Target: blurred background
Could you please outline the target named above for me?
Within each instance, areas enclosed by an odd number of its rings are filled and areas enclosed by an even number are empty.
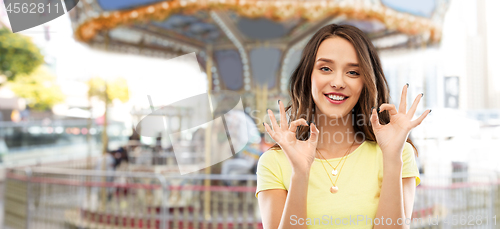
[[[410,135],[418,150],[417,163],[423,180],[417,189],[411,228],[500,228],[496,215],[500,215],[500,98],[500,69],[495,67],[500,61],[500,30],[495,25],[500,19],[500,2],[495,0],[334,0],[239,1],[155,0],[65,0],[66,4],[78,4],[72,11],[45,24],[13,34],[4,4],[0,1],[0,141],[0,226],[12,228],[262,228],[255,192],[255,169],[259,156],[273,144],[260,125],[266,118],[266,108],[277,110],[277,99],[288,102],[287,84],[306,43],[319,28],[331,23],[355,25],[368,34],[378,51],[390,86],[392,102],[397,104],[404,84],[409,83],[409,99],[424,92],[416,117],[428,108],[433,112]],[[221,139],[206,127],[192,130],[173,145],[168,136],[160,132],[157,137],[143,137],[136,130],[137,124],[154,109],[167,106],[166,127],[171,130],[186,129],[196,110],[166,105],[209,91],[216,93],[226,90],[237,92],[242,98],[246,119],[254,121],[254,136],[240,153],[187,176],[179,176],[178,163],[197,165],[207,161],[207,154],[195,155],[189,152],[214,150],[210,143]],[[185,58],[190,55],[196,55],[195,67]],[[174,154],[174,148],[183,150],[181,154]]]

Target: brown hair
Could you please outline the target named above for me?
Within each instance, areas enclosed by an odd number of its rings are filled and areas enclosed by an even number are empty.
[[[367,36],[359,29],[353,26],[345,25],[330,24],[317,31],[309,41],[303,50],[300,61],[290,78],[289,91],[291,100],[284,110],[289,114],[290,121],[302,118],[309,122],[313,122],[314,109],[315,105],[312,96],[311,87],[311,77],[314,65],[316,54],[321,43],[328,38],[337,37],[343,38],[352,43],[356,50],[360,68],[360,72],[364,80],[364,85],[358,101],[353,109],[353,126],[355,133],[362,132],[367,140],[377,142],[372,128],[369,124],[369,120],[360,120],[358,116],[365,117],[370,117],[372,107],[378,107],[384,103],[389,103],[390,97],[388,84],[383,72],[380,60],[375,48]],[[306,140],[309,135],[309,127],[302,127],[297,130],[297,138],[301,140]],[[388,111],[384,111],[379,114],[379,119],[382,124],[387,124],[391,120]],[[418,157],[418,152],[412,141],[408,138],[407,140],[413,147]],[[270,149],[280,149],[279,145],[275,144]]]

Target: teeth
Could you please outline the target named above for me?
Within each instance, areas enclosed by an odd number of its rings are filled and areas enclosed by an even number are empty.
[[[336,95],[330,95],[332,94],[328,95],[329,98],[333,100],[339,100],[337,101],[344,100],[345,97]]]

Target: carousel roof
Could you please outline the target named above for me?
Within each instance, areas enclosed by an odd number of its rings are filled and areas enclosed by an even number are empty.
[[[143,55],[169,58],[196,51],[203,64],[208,45],[213,51],[214,65],[214,87],[219,89],[240,90],[250,90],[253,84],[266,85],[270,88],[287,85],[284,79],[292,72],[290,67],[297,63],[301,53],[301,49],[313,33],[326,24],[335,23],[353,25],[366,32],[378,49],[392,49],[400,47],[412,47],[439,43],[441,36],[441,26],[449,0],[337,0],[333,1],[319,0],[191,0],[83,0],[70,12],[76,39],[96,48]]]

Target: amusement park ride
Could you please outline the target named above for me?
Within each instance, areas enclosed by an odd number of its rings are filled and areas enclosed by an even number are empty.
[[[208,90],[213,94],[226,90],[236,92],[242,97],[245,112],[256,111],[264,111],[268,108],[277,109],[276,100],[286,100],[287,96],[288,79],[299,61],[303,48],[314,32],[325,25],[333,23],[354,25],[368,34],[377,49],[382,50],[409,49],[437,45],[440,40],[444,14],[449,4],[448,0],[408,1],[386,0],[265,0],[121,0],[81,0],[70,13],[75,38],[93,48],[113,52],[120,52],[168,59],[195,52],[198,61],[208,77]],[[142,171],[147,170],[153,173],[168,173],[172,161],[166,152],[163,162],[144,166],[139,163],[131,167]],[[192,192],[181,192],[177,198],[167,200],[174,206],[190,208],[190,199],[194,196]],[[205,191],[203,195],[205,218],[210,219],[211,198],[210,191]],[[89,208],[81,210],[95,217],[99,214]],[[206,179],[201,187],[209,187],[214,184]],[[262,121],[265,116],[265,112],[259,112],[256,116]],[[136,111],[135,116],[146,115],[145,111]],[[208,175],[212,173],[209,166],[203,173]],[[151,205],[151,209],[156,209],[157,205]],[[181,112],[174,110],[182,118]],[[265,132],[259,124],[260,132]],[[236,194],[230,198],[239,198]]]
[[[274,101],[287,98],[288,79],[300,59],[302,49],[313,33],[323,26],[330,23],[349,24],[356,26],[368,34],[375,46],[378,50],[407,49],[438,44],[441,38],[442,23],[449,0],[429,0],[421,2],[389,0],[213,0],[130,0],[124,1],[102,0],[82,0],[70,13],[75,38],[93,48],[114,52],[121,52],[161,58],[174,58],[194,51],[202,68],[207,74],[210,90],[216,92],[220,90],[231,90],[241,94],[246,111],[277,108]],[[258,116],[261,120],[265,116],[265,112],[260,112]]]

